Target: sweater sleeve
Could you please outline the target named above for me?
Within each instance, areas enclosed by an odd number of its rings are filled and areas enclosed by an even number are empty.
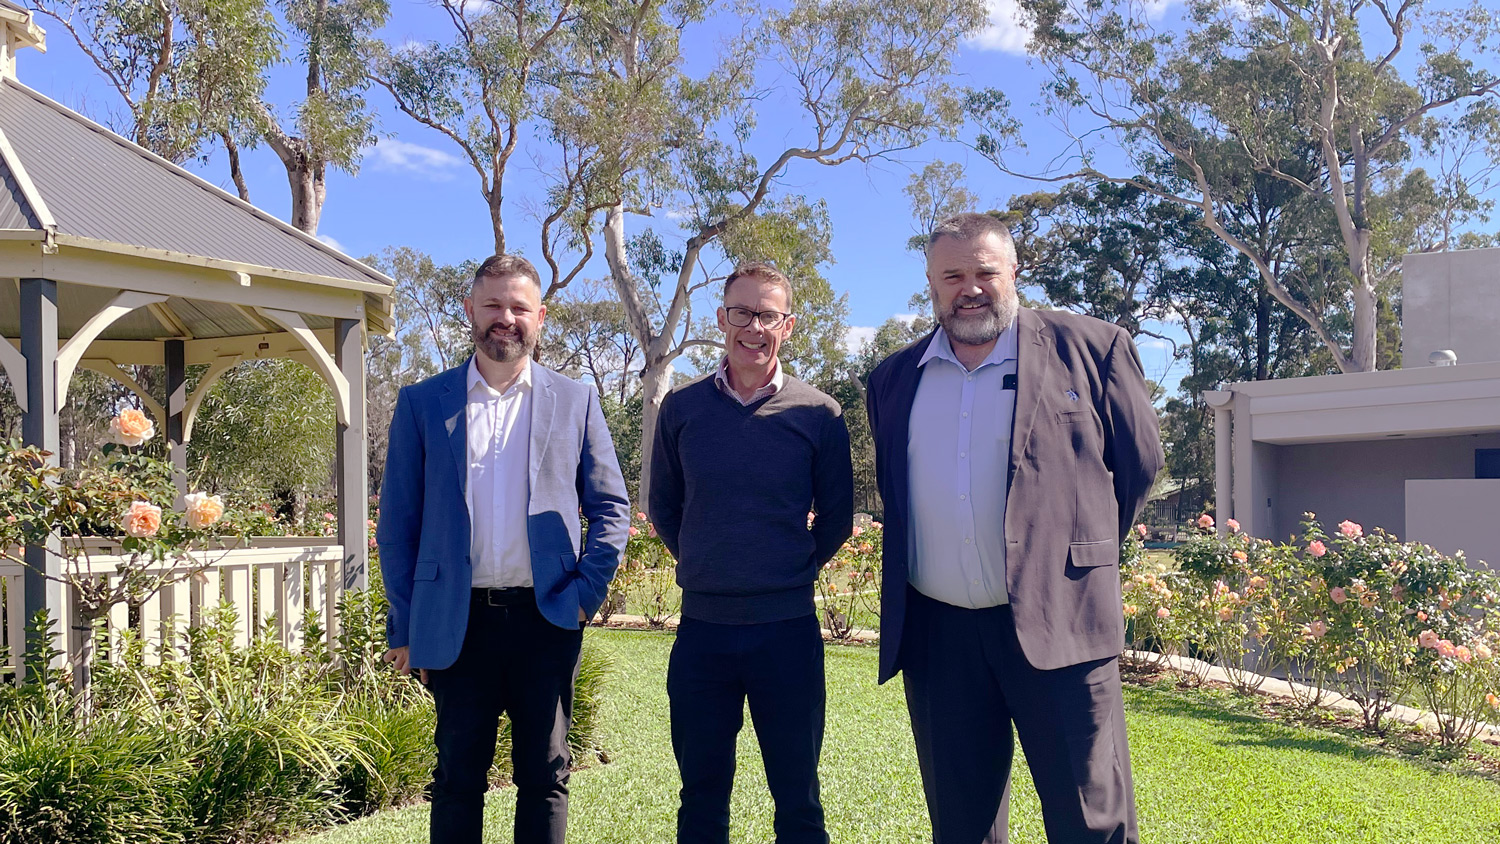
[[[854,498],[851,449],[846,423],[841,413],[835,412],[824,425],[814,461],[813,480],[815,520],[811,529],[815,539],[814,564],[820,567],[832,558],[852,534]]]
[[[679,449],[678,432],[673,422],[676,394],[668,394],[660,410],[654,435],[650,463],[650,485],[647,504],[648,511],[653,527],[673,558],[680,560],[680,539],[684,508],[685,487]]]

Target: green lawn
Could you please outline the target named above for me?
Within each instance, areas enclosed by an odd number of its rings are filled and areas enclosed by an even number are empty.
[[[1388,756],[1335,733],[1283,725],[1227,710],[1199,692],[1126,686],[1126,700],[1143,839],[1149,842],[1236,842],[1474,844],[1500,841],[1500,784]],[[612,761],[574,774],[569,840],[597,844],[663,844],[672,840],[677,780],[670,749],[664,679],[671,633],[590,629],[618,663],[603,714]],[[828,652],[829,718],[822,770],[830,832],[834,842],[912,844],[929,835],[899,681],[876,687],[874,648],[830,646]],[[772,842],[771,807],[747,718],[733,806],[735,841]],[[306,840],[304,844],[406,844],[426,840],[427,807],[423,805],[384,813]],[[1011,837],[1016,844],[1044,842],[1037,802],[1023,765],[1017,766]],[[509,842],[513,791],[494,791],[487,804],[487,842]]]

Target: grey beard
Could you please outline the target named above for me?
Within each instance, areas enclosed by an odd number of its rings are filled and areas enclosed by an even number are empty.
[[[972,304],[976,301],[974,297],[958,297],[947,311],[937,315],[938,322],[953,341],[965,345],[977,346],[989,343],[997,339],[1003,331],[1013,323],[1019,310],[1019,298],[1013,295],[991,300],[988,309],[974,315],[960,316],[957,311],[960,305]]]
[[[471,329],[471,335],[477,347],[485,356],[498,363],[510,363],[531,355],[536,346],[537,340],[536,335],[528,336],[522,331],[518,330],[517,337],[496,335],[487,332],[481,336],[476,330]]]

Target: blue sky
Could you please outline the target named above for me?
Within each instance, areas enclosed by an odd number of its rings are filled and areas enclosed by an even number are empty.
[[[379,112],[380,142],[368,150],[359,174],[331,173],[319,234],[353,256],[368,256],[393,246],[412,246],[446,263],[485,256],[492,246],[489,221],[475,175],[445,138],[398,113],[383,90],[372,89],[368,96]],[[895,161],[833,168],[796,161],[782,179],[781,190],[827,201],[832,221],[835,263],[824,271],[836,290],[849,293],[851,344],[889,317],[908,312],[907,299],[924,285],[922,260],[903,246],[914,231],[908,200],[902,191],[912,173],[935,158],[965,164],[968,188],[978,195],[984,208],[1004,207],[1012,194],[1039,190],[1038,184],[1007,177],[961,145],[933,143]],[[1003,87],[1025,115],[1028,145],[1045,150],[1054,131],[1032,108],[1042,77],[1024,58],[1025,33],[1014,23],[1014,0],[990,0],[991,27],[961,48],[954,61],[962,84]],[[122,127],[124,110],[116,95],[56,21],[39,16],[38,23],[49,32],[48,54],[22,51],[18,75],[23,83],[114,128]],[[528,201],[540,195],[538,174],[528,161],[517,161],[507,183],[506,226],[522,252],[539,257],[534,225],[526,216]],[[284,219],[290,211],[284,168],[271,152],[263,148],[246,152],[243,163],[253,203]],[[392,0],[392,19],[383,34],[390,43],[447,37],[447,24],[440,10],[417,0]],[[764,161],[775,157],[785,144],[801,144],[807,133],[787,116],[796,108],[777,108],[774,92],[751,144]],[[1185,363],[1172,364],[1167,343],[1143,336],[1139,343],[1147,376],[1173,386],[1185,372]],[[234,192],[221,153],[187,166],[209,181]],[[288,66],[272,77],[271,99],[289,104],[298,71]],[[601,248],[586,276],[605,275]],[[711,38],[698,38],[697,49],[712,50]]]

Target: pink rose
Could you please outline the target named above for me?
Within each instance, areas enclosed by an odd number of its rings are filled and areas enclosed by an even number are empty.
[[[219,520],[224,514],[224,508],[220,496],[215,495],[211,496],[200,492],[195,492],[185,496],[184,501],[186,518],[189,527],[196,530],[210,526]]]
[[[368,538],[368,546],[371,548],[376,548],[378,544],[376,539],[373,537]]]
[[[1439,638],[1434,631],[1428,629],[1420,632],[1418,638],[1419,647],[1426,649],[1436,649],[1438,644]]]
[[[1418,611],[1416,614],[1417,619],[1420,621],[1426,621],[1428,618],[1428,614],[1424,611]]]
[[[1311,556],[1318,558],[1324,556],[1327,552],[1326,546],[1320,540],[1313,540],[1308,546],[1308,551]]]
[[[1474,654],[1476,658],[1482,661],[1487,661],[1491,659],[1493,655],[1491,648],[1487,645],[1483,643],[1477,643],[1474,648]]]
[[[112,438],[115,442],[132,447],[138,446],[153,437],[155,433],[154,425],[142,410],[126,409],[111,420],[110,429]]]
[[[1472,661],[1473,655],[1470,649],[1466,646],[1460,645],[1455,648],[1455,655],[1462,663],[1468,663]]]
[[[1136,531],[1139,538],[1144,539],[1147,537],[1148,533],[1147,527],[1143,524],[1136,524]]]
[[[1327,623],[1321,619],[1315,619],[1308,625],[1309,631],[1314,638],[1321,638],[1326,635],[1328,628]]]
[[[1197,527],[1204,530],[1208,530],[1213,528],[1215,523],[1213,517],[1210,515],[1205,513],[1197,519]]]
[[[1226,524],[1230,531],[1236,533],[1240,530],[1240,525],[1237,520],[1231,518],[1226,521]]]
[[[322,516],[323,520],[328,521],[332,521],[336,520],[336,516],[332,513],[324,513]]]
[[[376,522],[372,519],[367,519],[366,523],[368,528],[372,529],[376,527]]]
[[[1448,657],[1453,657],[1457,655],[1457,647],[1449,640],[1445,639],[1441,639],[1437,642],[1436,649],[1441,656]]]
[[[1157,609],[1156,614],[1159,619],[1165,619],[1172,615],[1168,607],[1161,607]]]
[[[635,515],[636,519],[645,522],[647,519],[647,515],[643,512],[637,512]]]
[[[1233,616],[1233,610],[1229,607],[1221,607],[1217,613],[1219,620],[1224,621],[1229,621]]]
[[[143,501],[134,501],[122,517],[120,524],[123,531],[129,536],[137,538],[142,538],[154,535],[160,530],[162,509]]]
[[[1343,604],[1347,599],[1347,595],[1345,589],[1341,587],[1333,587],[1329,592],[1330,598],[1337,604]]]
[[[860,526],[855,526],[852,531],[852,536],[857,537],[861,535],[864,531],[864,528]]]
[[[630,536],[634,537],[639,535],[640,531],[637,527],[631,526],[628,531]]]
[[[1360,538],[1363,534],[1362,526],[1346,519],[1345,521],[1340,523],[1339,528],[1341,534],[1347,538],[1354,539]]]
[[[875,529],[883,529],[883,523],[876,521],[872,521],[870,526]]]

